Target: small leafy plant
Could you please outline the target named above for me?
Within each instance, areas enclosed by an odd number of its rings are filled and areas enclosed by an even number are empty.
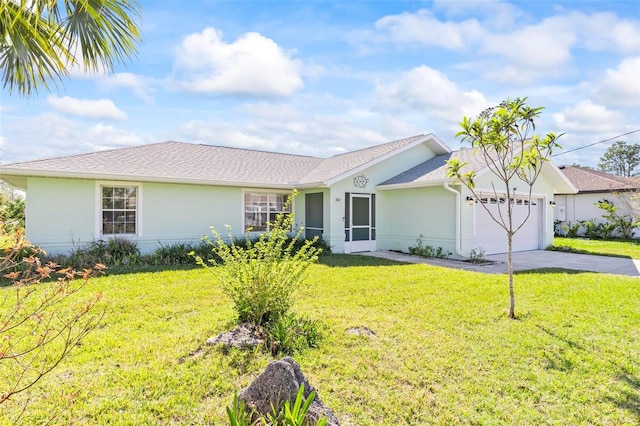
[[[582,227],[582,223],[580,222],[569,222],[561,226],[564,231],[566,237],[571,238],[575,238],[579,237],[580,230]]]
[[[288,237],[294,222],[294,214],[278,214],[274,222],[269,223],[270,231],[260,235],[257,240],[252,240],[249,228],[242,245],[237,245],[229,228],[227,241],[213,228],[214,241],[205,238],[216,258],[206,263],[201,256],[194,255],[197,262],[215,275],[223,291],[232,301],[240,323],[247,322],[262,326],[287,314],[294,301],[296,291],[301,287],[306,269],[316,261],[321,250],[314,245],[316,239],[304,241],[301,245],[298,241],[302,239],[302,228],[298,229],[293,239]],[[286,202],[290,205],[293,201],[294,193]],[[217,267],[211,269],[210,264]]]
[[[293,313],[289,313],[282,316],[266,325],[267,341],[267,346],[274,357],[279,354],[292,355],[297,351],[316,347],[323,336],[323,325],[320,321],[303,318],[300,318]]]
[[[424,245],[422,241],[422,235],[416,240],[416,245],[408,247],[409,252],[410,254],[426,258],[446,258],[452,255],[452,253],[444,251],[445,250],[440,247],[435,248],[429,245]]]
[[[468,259],[469,263],[486,263],[487,261],[485,257],[486,253],[486,252],[483,248],[479,247],[476,249],[472,249],[469,254]]]
[[[589,220],[580,221],[580,225],[584,228],[584,237],[591,239],[596,239],[601,238],[601,228],[594,218]]]
[[[253,410],[247,410],[246,405],[244,401],[239,402],[236,394],[231,407],[227,407],[226,410],[230,426],[257,426],[261,425],[268,426],[325,426],[327,422],[327,418],[323,417],[314,424],[307,420],[307,413],[316,396],[316,392],[311,392],[305,401],[304,394],[304,384],[300,386],[293,404],[288,400],[284,401],[280,407],[272,407],[272,412],[265,417],[261,416]]]

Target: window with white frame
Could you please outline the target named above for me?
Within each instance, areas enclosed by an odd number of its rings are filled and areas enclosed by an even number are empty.
[[[278,214],[290,214],[290,207],[287,202],[289,194],[265,193],[253,193],[247,192],[245,195],[245,212],[244,225],[245,229],[249,228],[253,231],[269,231],[269,222],[274,222]]]
[[[101,187],[101,216],[102,220],[101,227],[101,235],[135,235],[137,232],[138,190],[137,186],[116,186],[106,185]]]

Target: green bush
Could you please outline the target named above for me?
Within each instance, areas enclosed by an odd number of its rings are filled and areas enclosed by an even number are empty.
[[[234,240],[230,228],[227,241],[212,227],[214,240],[205,239],[211,245],[213,253],[221,260],[213,259],[207,263],[201,256],[195,256],[197,263],[214,273],[224,292],[232,301],[240,323],[247,322],[262,326],[285,315],[293,304],[295,292],[302,284],[305,272],[309,265],[316,261],[321,250],[314,246],[316,239],[299,242],[303,229],[298,229],[293,238],[288,237],[295,219],[293,214],[279,214],[274,222],[270,223],[270,231],[261,235],[255,240],[251,239],[249,229],[244,240],[238,243]],[[293,195],[287,202],[292,203]],[[296,250],[297,244],[301,244],[300,248]],[[219,267],[210,268],[209,264]]]
[[[444,249],[440,247],[435,248],[429,245],[424,245],[422,241],[422,235],[415,241],[417,241],[416,245],[408,247],[409,252],[410,254],[426,258],[446,258],[452,255],[452,253],[444,251]]]
[[[61,255],[48,258],[56,263],[63,265],[81,269],[90,267],[97,263],[112,266],[126,266],[139,265],[143,263],[143,259],[135,241],[122,238],[113,238],[106,241],[101,239],[93,242],[85,246],[74,249],[69,255]]]
[[[582,226],[582,222],[569,222],[563,225],[562,224],[562,228],[565,232],[565,236],[569,238],[575,238],[579,236],[579,233]]]
[[[4,231],[8,233],[12,233],[20,230],[24,230],[25,226],[25,199],[21,197],[16,197],[12,199],[7,198],[5,195],[0,193],[0,220],[4,226]]]
[[[183,242],[169,245],[164,245],[160,243],[158,248],[152,253],[144,256],[143,263],[150,265],[157,266],[187,265],[194,264],[194,257],[190,253],[196,253],[207,258],[207,254],[211,254],[210,247],[206,244],[203,243],[195,245]]]
[[[584,229],[583,233],[585,238],[592,239],[599,239],[602,235],[601,230],[601,226],[597,223],[595,219],[585,220],[580,222],[581,227]]]

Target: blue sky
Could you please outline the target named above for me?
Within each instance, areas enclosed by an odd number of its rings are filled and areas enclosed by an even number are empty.
[[[0,161],[8,163],[172,140],[319,156],[324,157],[422,133],[434,133],[453,149],[465,147],[455,136],[459,121],[509,97],[529,97],[529,105],[546,107],[537,125],[538,132],[565,132],[560,143],[569,150],[640,129],[640,2],[632,1],[356,1],[156,1],[141,1],[143,41],[138,56],[109,75],[84,75],[77,70],[56,90],[26,99],[3,91],[0,106]],[[594,165],[614,140],[553,158],[557,164]],[[617,138],[632,143],[640,142],[639,132]]]

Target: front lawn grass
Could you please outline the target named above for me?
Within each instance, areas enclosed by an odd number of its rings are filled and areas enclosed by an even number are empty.
[[[554,244],[548,249],[562,251],[568,251],[577,253],[601,255],[609,256],[624,257],[636,259],[640,259],[640,240],[611,241],[586,239],[582,238],[574,238],[554,237]]]
[[[640,279],[588,273],[572,274],[563,273],[527,274],[516,276],[516,310],[519,320],[507,319],[508,295],[506,276],[475,273],[425,265],[396,265],[348,266],[348,257],[339,257],[311,267],[306,287],[296,305],[296,312],[325,322],[329,331],[319,348],[294,356],[324,402],[336,412],[343,425],[504,424],[532,425],[549,424],[599,424],[632,425],[640,423]],[[206,270],[197,269],[107,276],[90,281],[87,291],[102,291],[107,314],[101,327],[88,336],[67,361],[24,397],[32,399],[22,424],[39,424],[57,412],[54,424],[102,425],[106,424],[165,425],[227,424],[224,408],[231,403],[234,393],[247,386],[272,358],[261,352],[224,352],[203,345],[207,338],[231,328],[232,307]],[[378,335],[372,339],[346,334],[345,328],[365,325]],[[0,424],[16,412],[24,398],[0,406]],[[354,263],[370,262],[354,256]]]

